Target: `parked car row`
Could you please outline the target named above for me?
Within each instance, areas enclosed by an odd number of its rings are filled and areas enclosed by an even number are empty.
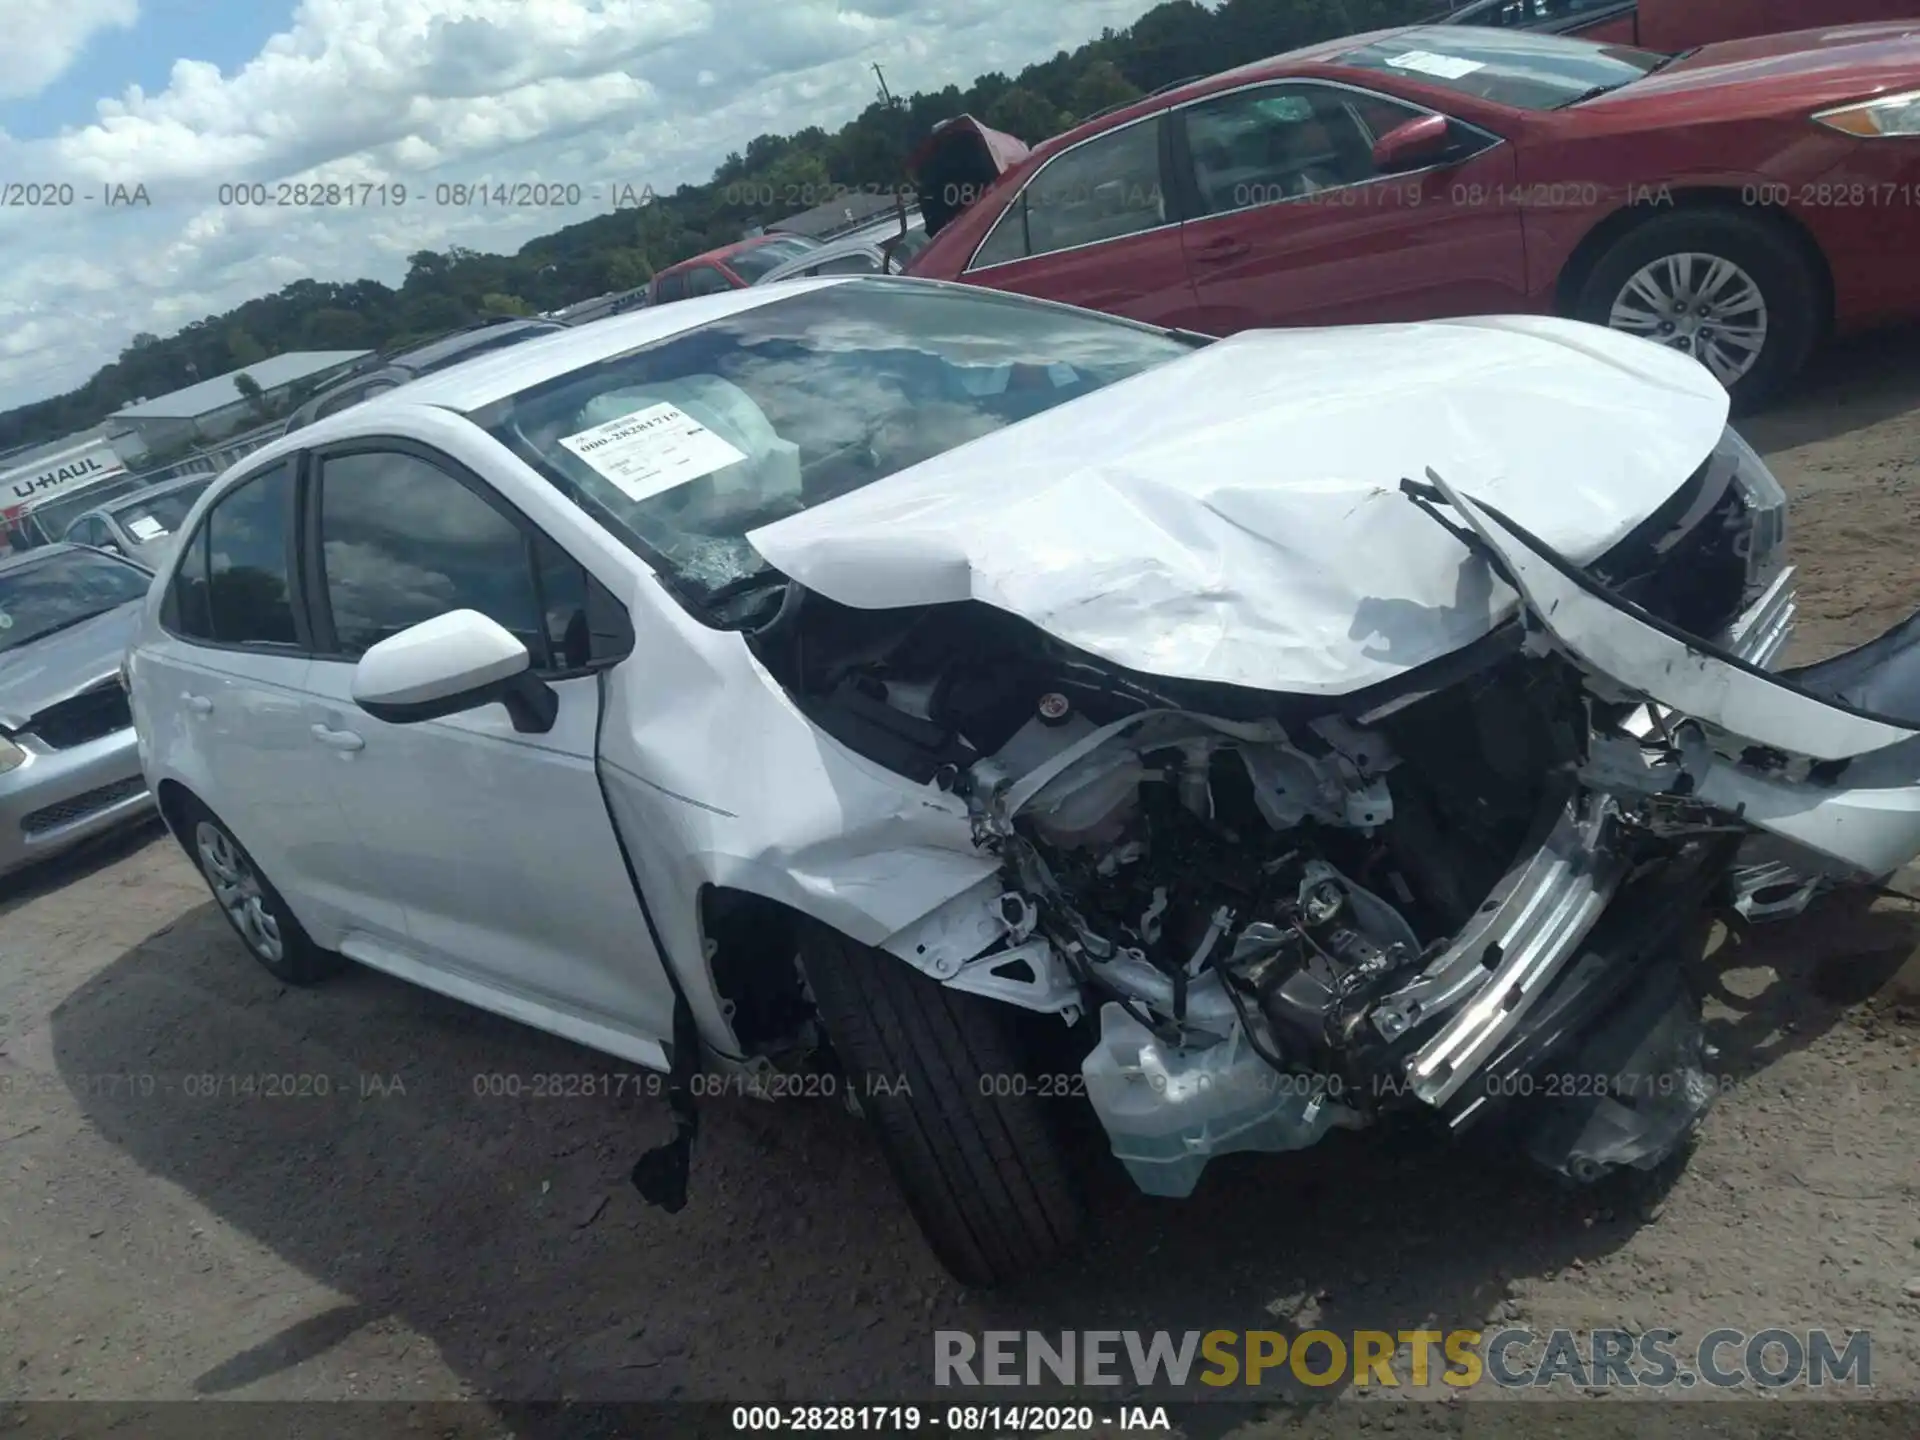
[[[288,418],[286,429],[292,431],[413,380],[479,355],[565,328],[559,321],[499,317],[467,326],[424,343],[380,356],[373,364],[310,397]]]
[[[0,559],[0,874],[9,873],[152,813],[153,799],[141,766],[121,671],[153,574],[126,558],[70,544],[52,544]]]
[[[131,489],[124,495],[104,497],[69,524],[62,538],[68,543],[87,546],[138,561],[151,569],[162,559],[194,503],[216,476],[201,474]]]
[[[1673,53],[1704,44],[1834,26],[1913,19],[1920,11],[1913,0],[1446,0],[1443,23],[1544,31]]]
[[[796,278],[842,275],[902,273],[930,238],[917,206],[903,214],[887,215],[846,233],[823,240],[786,233],[752,237],[698,254],[656,273],[650,291],[651,303],[657,304]]]
[[[1157,94],[1050,140],[1010,163],[962,126],[921,165],[969,204],[930,221],[931,240],[910,272],[1058,300],[1217,336],[1267,326],[1402,321],[1504,313],[1566,314],[1664,343],[1700,359],[1746,408],[1784,385],[1823,336],[1920,315],[1920,24],[1908,22],[1721,43],[1671,55],[1523,30],[1438,26],[1343,38]]]

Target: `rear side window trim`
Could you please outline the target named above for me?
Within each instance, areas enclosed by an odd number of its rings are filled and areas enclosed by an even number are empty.
[[[259,656],[311,658],[314,640],[300,562],[304,505],[303,452],[284,453],[225,488],[207,509],[189,536],[182,541],[167,574],[166,587],[158,617],[161,628],[169,637],[198,649]],[[225,642],[210,636],[189,635],[177,628],[179,621],[177,583],[193,550],[200,551],[203,576],[211,582],[210,519],[235,494],[282,468],[288,469],[293,490],[286,529],[288,597],[296,638],[292,645],[275,642]]]
[[[1163,108],[1085,137],[1050,156],[1040,167],[1028,175],[970,255],[962,273],[969,275],[996,270],[1008,265],[1116,244],[1179,227],[1187,218],[1175,198],[1171,182],[1168,120],[1171,110]],[[1083,147],[1119,135],[1136,126],[1150,123],[1158,125],[1156,149],[1161,190],[1167,206],[1168,218],[1161,223],[1125,235],[1092,240],[1033,254],[1026,205],[1028,190],[1058,162]],[[1027,253],[1011,259],[979,265],[976,259],[1017,209],[1022,230],[1022,247]]]

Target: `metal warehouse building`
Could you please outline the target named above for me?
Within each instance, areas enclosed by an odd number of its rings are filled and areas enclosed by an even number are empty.
[[[168,450],[184,443],[213,442],[259,423],[259,416],[236,384],[240,376],[250,376],[268,402],[282,401],[302,383],[325,381],[371,353],[362,349],[285,353],[161,396],[126,406],[112,414],[109,424],[134,433],[145,450]]]

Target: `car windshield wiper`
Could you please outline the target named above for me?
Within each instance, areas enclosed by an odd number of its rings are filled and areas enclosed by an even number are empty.
[[[729,601],[774,585],[784,585],[788,580],[787,576],[770,566],[737,576],[716,587],[699,591],[700,602],[705,606],[712,607],[722,605]]]
[[[1631,81],[1596,85],[1553,107],[1555,110],[1573,107],[1612,92]]]
[[[107,610],[95,611],[71,618],[35,632],[28,636],[14,641],[5,648],[16,649],[31,644],[57,633],[76,627],[109,612],[112,607]]]
[[[1557,109],[1570,108],[1610,93],[1666,68],[1676,62],[1694,55],[1701,47],[1697,46],[1660,57],[1656,62],[1640,75],[1624,81],[1595,85],[1552,108]]]

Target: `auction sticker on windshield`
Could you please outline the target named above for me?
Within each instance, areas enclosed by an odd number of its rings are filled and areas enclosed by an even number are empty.
[[[166,534],[165,527],[157,520],[150,516],[140,516],[132,520],[128,527],[131,534],[139,541],[149,541]]]
[[[1414,50],[1389,58],[1385,63],[1392,68],[1413,71],[1447,79],[1459,79],[1485,67],[1483,62],[1424,51]]]
[[[637,502],[747,459],[740,450],[671,403],[661,403],[560,439],[559,443]]]

